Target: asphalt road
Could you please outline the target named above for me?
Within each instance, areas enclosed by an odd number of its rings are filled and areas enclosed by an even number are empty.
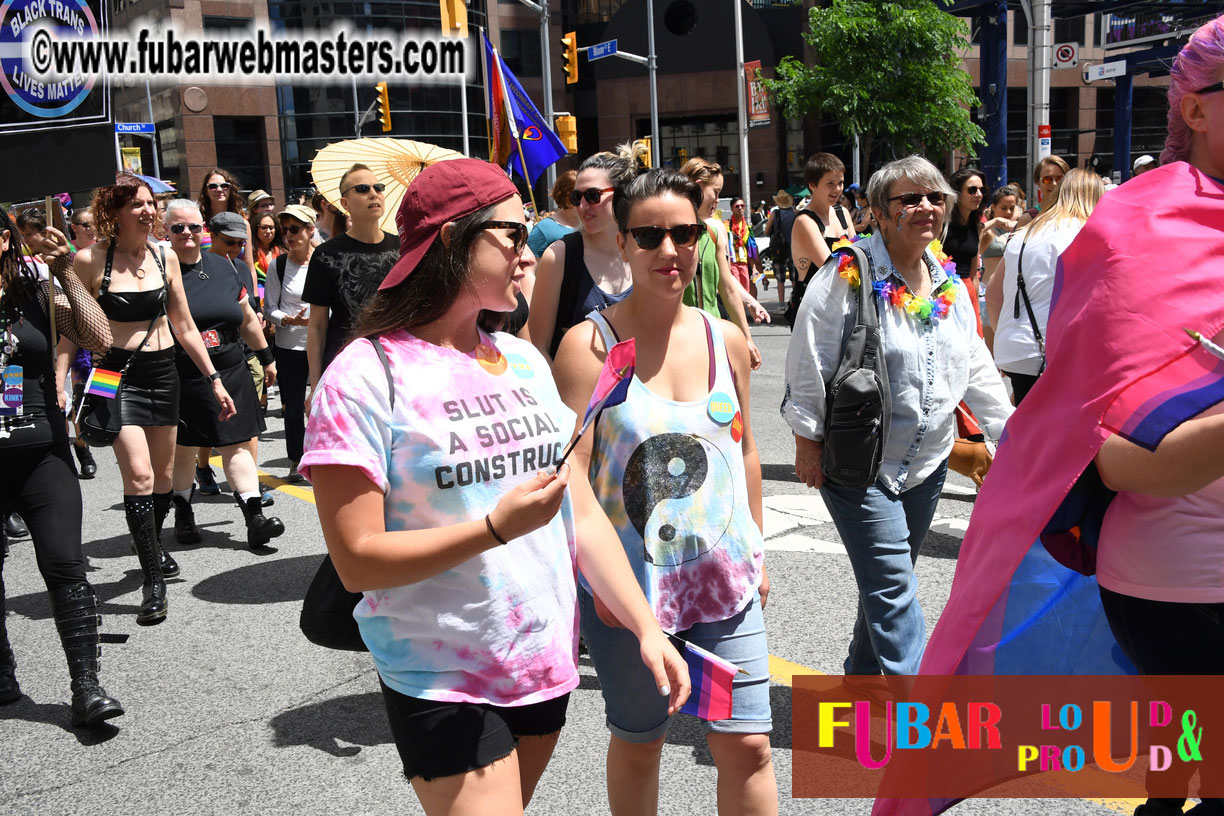
[[[170,583],[170,619],[152,629],[135,626],[141,579],[136,559],[130,552],[117,469],[110,451],[100,451],[98,478],[82,483],[86,511],[84,537],[90,579],[100,595],[105,632],[130,634],[127,644],[103,646],[103,685],[126,706],[128,714],[93,732],[70,729],[68,677],[29,539],[15,542],[5,568],[11,637],[26,698],[0,709],[0,810],[6,814],[131,813],[198,814],[294,814],[421,813],[401,774],[368,655],[332,652],[310,645],[297,630],[300,600],[324,550],[309,487],[280,487],[272,510],[288,527],[275,552],[259,556],[247,550],[240,512],[228,496],[197,499],[197,517],[206,540],[200,547],[173,547],[183,575]],[[852,625],[856,594],[849,564],[816,494],[794,481],[790,433],[778,416],[788,329],[764,326],[756,331],[765,366],[752,377],[753,419],[765,477],[767,556],[773,587],[766,617],[773,661],[774,751],[783,814],[867,814],[871,800],[791,799],[791,671],[839,672]],[[528,812],[539,814],[607,814],[603,783],[603,757],[607,739],[597,678],[584,660],[582,685],[572,696],[567,727]],[[682,715],[673,723],[664,752],[660,814],[715,814],[715,770],[696,721]],[[946,602],[962,531],[974,505],[969,481],[952,476],[938,510],[939,517],[916,569],[929,632]],[[957,807],[958,814],[1129,814],[1136,801],[972,800]],[[273,477],[284,475],[287,463],[275,399],[260,454],[260,467]]]

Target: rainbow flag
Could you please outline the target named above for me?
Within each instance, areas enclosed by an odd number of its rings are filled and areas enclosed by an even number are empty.
[[[728,720],[732,713],[732,692],[733,680],[739,669],[735,665],[700,647],[684,641],[682,654],[689,668],[691,693],[681,711],[708,721]]]
[[[110,398],[116,398],[121,379],[121,373],[99,368],[95,368],[91,371],[85,387],[85,393]]]

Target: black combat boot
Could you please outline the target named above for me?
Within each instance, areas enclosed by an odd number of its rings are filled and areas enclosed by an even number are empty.
[[[160,546],[157,535],[154,511],[154,501],[151,495],[124,495],[124,502],[127,521],[144,576],[143,598],[136,622],[141,625],[152,625],[162,622],[166,617],[168,605],[164,577],[161,570]]]
[[[202,536],[195,522],[193,509],[191,503],[194,497],[195,485],[193,484],[189,497],[185,499],[175,494],[172,499],[174,510],[174,533],[176,542],[183,545],[198,544],[202,542]]]
[[[4,556],[0,550],[0,705],[11,703],[21,698],[22,694],[15,676],[15,658],[10,646],[7,634],[5,592],[3,580],[3,570]],[[0,539],[5,537],[0,531]]]
[[[244,515],[246,523],[248,536],[248,547],[255,548],[266,546],[270,540],[283,534],[284,526],[280,519],[276,517],[267,518],[263,515],[259,496],[254,496],[244,501],[235,493],[235,498]]]
[[[162,573],[165,578],[177,577],[180,573],[180,568],[178,564],[169,553],[162,542],[162,532],[165,520],[172,502],[173,491],[153,494],[155,524],[161,557],[160,561]]]
[[[72,723],[74,727],[94,726],[104,721],[125,714],[122,705],[108,695],[99,683],[100,655],[98,627],[101,621],[93,588],[86,582],[56,588],[52,593],[52,605],[55,619],[67,660],[71,678],[72,700]]]

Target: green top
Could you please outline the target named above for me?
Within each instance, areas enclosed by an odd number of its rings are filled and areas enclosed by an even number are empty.
[[[697,274],[694,280],[684,291],[683,299],[684,305],[697,306],[716,318],[721,317],[718,306],[718,287],[720,274],[717,256],[717,245],[708,228],[700,237],[697,245],[699,258]]]

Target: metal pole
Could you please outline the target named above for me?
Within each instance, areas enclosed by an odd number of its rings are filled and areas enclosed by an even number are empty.
[[[1033,59],[1032,84],[1030,88],[1031,112],[1032,121],[1028,136],[1029,140],[1031,168],[1035,170],[1040,159],[1040,145],[1036,132],[1040,125],[1049,125],[1050,78],[1052,69],[1052,35],[1050,19],[1051,0],[1032,0],[1033,15],[1030,39],[1030,47]]]
[[[744,199],[746,208],[751,194],[748,148],[748,128],[746,104],[745,73],[742,28],[742,0],[731,0],[734,7],[736,63],[736,81],[738,110],[738,136],[740,152],[741,195]]]
[[[552,83],[552,71],[550,47],[550,0],[541,0],[540,25],[543,91],[544,99],[544,116],[549,128],[555,128]],[[552,189],[556,181],[556,164],[552,163],[546,169],[546,182],[548,190]]]
[[[1131,160],[1132,130],[1133,78],[1128,65],[1128,73],[1115,78],[1114,121],[1114,135],[1113,175],[1118,178],[1119,184],[1131,178],[1132,170]]]
[[[357,86],[355,75],[352,79],[352,89],[354,108],[354,116],[355,138],[361,138],[361,130],[362,126],[361,117],[361,112],[359,107]]]
[[[154,124],[154,132],[150,134],[151,148],[154,170],[154,176],[159,179],[161,178],[160,166],[158,155],[158,142],[151,98],[150,82],[146,81],[146,98],[148,110],[149,122]]]
[[[854,141],[852,153],[853,174],[852,178],[855,185],[860,184],[861,148],[859,134],[854,134]]]
[[[470,157],[469,144],[469,134],[468,109],[466,91],[466,77],[461,75],[459,78],[459,83],[461,107],[462,151],[464,156]]]
[[[659,167],[659,156],[661,148],[658,115],[657,74],[657,59],[655,47],[653,0],[647,0],[648,46],[648,61],[650,96],[651,140],[651,155],[653,167]]]

